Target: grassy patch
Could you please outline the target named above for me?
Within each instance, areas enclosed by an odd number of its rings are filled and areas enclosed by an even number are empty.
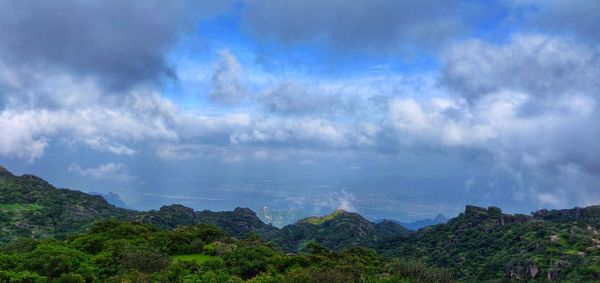
[[[0,204],[0,211],[9,212],[14,212],[29,211],[38,210],[43,208],[43,206],[35,204],[22,204],[14,203],[12,204]]]
[[[336,210],[336,211],[328,215],[321,217],[309,217],[304,219],[303,221],[311,224],[318,225],[322,224],[333,219],[338,216],[346,212],[342,210]]]
[[[186,255],[179,255],[173,256],[173,260],[176,261],[192,261],[201,264],[213,258],[213,256],[202,254],[190,254]]]

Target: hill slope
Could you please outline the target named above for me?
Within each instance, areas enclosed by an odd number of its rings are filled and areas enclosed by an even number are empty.
[[[557,210],[540,210],[531,215],[515,214],[504,214],[499,208],[467,206],[465,212],[443,224],[431,226],[412,232],[391,221],[372,223],[356,213],[339,210],[327,216],[306,218],[281,229],[262,223],[251,209],[243,208],[223,212],[199,211],[180,205],[163,206],[159,211],[141,212],[118,208],[108,203],[101,197],[65,189],[58,189],[41,179],[31,175],[15,176],[0,166],[0,241],[5,242],[18,237],[38,238],[57,237],[63,238],[76,232],[87,229],[99,221],[109,218],[154,224],[165,230],[181,226],[193,226],[199,223],[210,223],[218,226],[237,238],[242,238],[250,232],[256,232],[264,239],[281,247],[283,251],[294,252],[315,249],[310,243],[314,241],[334,250],[346,250],[353,247],[372,247],[383,255],[421,261],[433,266],[447,268],[457,279],[471,281],[495,281],[508,279],[534,281],[556,281],[588,282],[600,280],[600,206]],[[369,254],[360,249],[349,250]]]
[[[89,195],[78,191],[63,189],[57,189],[42,179],[32,175],[15,176],[0,165],[0,242],[5,242],[16,237],[33,237],[37,238],[56,237],[63,237],[90,227],[96,220],[110,218],[127,219],[136,212],[119,208],[110,204],[101,197]]]
[[[314,241],[334,250],[339,250],[351,247],[361,246],[362,247],[375,247],[380,243],[396,237],[400,237],[408,235],[409,231],[403,227],[390,221],[386,221],[376,224],[369,221],[357,213],[353,213],[342,210],[337,210],[331,214],[321,217],[311,217],[303,219],[294,224],[286,226],[279,230],[273,233],[268,233],[263,236],[267,239],[274,242],[287,251],[292,252],[303,250],[309,242]]]
[[[568,280],[579,282],[600,279],[600,237],[596,228],[595,217],[579,218],[587,221],[573,222],[563,215],[571,215],[580,209],[536,212],[533,216],[503,214],[500,209],[495,207],[483,208],[468,205],[463,213],[452,219],[445,225],[436,225],[422,229],[406,238],[388,242],[378,248],[385,255],[399,255],[421,260],[437,266],[449,268],[455,277],[459,278],[482,281],[506,278],[521,280]]]
[[[195,211],[191,208],[180,205],[172,205],[164,206],[157,210],[142,212],[115,207],[100,196],[89,195],[75,190],[58,189],[40,178],[32,175],[15,176],[0,166],[0,232],[0,242],[6,242],[18,237],[45,238],[53,237],[64,238],[71,234],[84,231],[99,221],[111,219],[142,222],[152,224],[164,229],[173,229],[179,226],[192,226],[202,223],[214,224],[237,238],[243,238],[251,232],[257,233],[266,240],[274,242],[287,251],[295,252],[302,248],[310,241],[315,241],[335,250],[339,250],[354,246],[373,247],[384,240],[408,234],[408,230],[397,224],[388,221],[377,224],[371,223],[358,214],[341,211],[337,211],[330,215],[322,218],[308,218],[280,229],[264,223],[257,216],[255,212],[247,208],[237,208],[232,211],[215,212],[206,210],[202,211]]]
[[[43,238],[55,237],[62,238],[74,233],[84,231],[99,221],[108,219],[131,220],[154,224],[164,229],[170,229],[180,226],[191,226],[201,223],[215,224],[233,236],[242,237],[251,231],[260,233],[277,229],[260,221],[254,212],[246,208],[237,208],[233,211],[220,212],[204,211],[197,212],[190,208],[180,205],[163,206],[159,211],[142,212],[120,208],[108,203],[103,197],[84,193],[79,191],[66,189],[58,189],[42,179],[32,175],[15,176],[0,165],[0,242],[6,242],[18,237]]]

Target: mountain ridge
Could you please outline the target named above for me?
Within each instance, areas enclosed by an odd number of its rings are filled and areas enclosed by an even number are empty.
[[[458,278],[479,281],[491,281],[499,279],[546,281],[567,280],[578,282],[600,279],[600,206],[579,207],[555,210],[542,209],[529,214],[507,214],[497,207],[480,207],[466,204],[464,211],[444,224],[435,225],[412,231],[392,221],[386,220],[374,223],[356,213],[339,210],[321,217],[308,217],[279,229],[261,221],[255,212],[248,208],[237,208],[232,211],[215,212],[206,210],[200,211],[178,204],[164,206],[159,209],[143,212],[118,208],[108,203],[104,198],[69,189],[58,189],[39,177],[32,175],[15,176],[3,167],[0,176],[0,242],[7,242],[16,238],[64,238],[87,230],[99,221],[111,219],[122,221],[152,224],[166,230],[184,226],[192,227],[200,223],[215,224],[234,237],[243,238],[254,233],[267,242],[288,253],[302,253],[311,247],[313,242],[335,251],[351,250],[355,248],[371,248],[385,256],[392,257],[402,257],[421,261],[432,266],[447,268]]]
[[[18,237],[46,238],[51,237],[63,238],[71,234],[84,231],[99,221],[109,219],[125,221],[136,221],[152,224],[164,229],[172,229],[182,226],[192,226],[201,223],[215,224],[234,237],[242,238],[251,233],[256,233],[267,240],[277,244],[287,251],[296,252],[302,249],[308,242],[309,238],[322,243],[331,249],[340,249],[351,246],[368,246],[373,247],[384,238],[392,237],[397,233],[404,235],[409,231],[394,223],[379,224],[370,222],[359,214],[338,209],[331,214],[320,217],[308,217],[280,229],[261,221],[252,209],[239,207],[231,211],[221,211],[217,212],[206,210],[198,211],[180,204],[165,205],[157,210],[142,211],[120,208],[110,203],[102,196],[89,194],[75,190],[57,188],[41,178],[34,175],[26,174],[17,177],[2,167],[0,181],[0,211],[5,211],[8,216],[0,220],[0,241],[6,242]],[[325,225],[326,229],[340,230],[340,235],[331,235],[320,228],[305,226]],[[297,233],[303,237],[303,241],[290,241],[296,245],[292,246],[287,243],[290,233],[298,237]],[[334,244],[341,234],[344,239],[338,244]]]
[[[423,219],[411,222],[403,222],[395,219],[387,218],[383,218],[375,220],[374,222],[377,223],[384,221],[391,221],[411,230],[415,231],[429,226],[440,224],[445,224],[448,220],[443,214],[439,214],[432,218]]]

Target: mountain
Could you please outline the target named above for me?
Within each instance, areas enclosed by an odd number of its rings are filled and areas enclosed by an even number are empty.
[[[92,226],[94,222],[100,219],[114,218],[124,220],[136,212],[129,210],[118,208],[110,204],[103,198],[99,196],[94,196],[77,191],[65,189],[58,189],[39,177],[27,174],[20,176],[15,176],[3,167],[0,168],[0,242],[4,242],[17,237],[31,237],[38,238],[57,237],[61,238],[73,233],[81,231]]]
[[[432,219],[433,218],[424,219],[412,222],[403,222],[391,219],[385,219],[387,218],[377,220],[374,222],[379,223],[383,221],[390,221],[400,225],[411,230],[415,231],[420,229],[426,227],[439,224],[445,224],[448,220],[444,215],[440,214],[437,215],[437,216]]]
[[[346,255],[340,268],[347,262],[370,262],[378,257],[375,251],[384,258],[401,258],[416,265],[402,265],[393,271],[410,272],[411,268],[428,266],[448,270],[456,280],[470,282],[541,281],[600,282],[600,206],[554,210],[541,209],[530,214],[506,214],[496,207],[485,208],[467,205],[463,213],[443,224],[429,226],[413,232],[392,221],[370,222],[359,214],[341,210],[322,217],[308,217],[279,229],[263,222],[252,210],[245,208],[219,212],[199,211],[180,205],[163,206],[158,210],[143,212],[119,208],[107,202],[104,198],[66,189],[57,189],[41,178],[31,175],[16,176],[0,166],[0,243],[19,238],[51,238],[72,239],[72,235],[82,232],[92,233],[103,227],[124,225],[125,229],[118,228],[115,232],[118,237],[127,237],[145,230],[157,234],[146,239],[148,246],[143,252],[153,254],[152,245],[165,245],[164,241],[173,241],[172,252],[178,251],[181,244],[187,250],[198,250],[201,241],[189,242],[196,231],[206,231],[206,223],[217,225],[233,237],[226,243],[220,242],[208,247],[207,251],[219,253],[233,262],[230,268],[237,266],[236,257],[226,255],[233,247],[228,243],[249,244],[260,242],[255,236],[246,237],[251,233],[257,233],[268,247],[257,250],[239,250],[245,256],[260,257],[272,248],[279,252],[292,252],[298,255],[291,264],[302,264],[308,259],[327,259],[322,265]],[[95,254],[103,246],[84,237],[73,244],[76,249],[87,249]],[[0,282],[15,274],[2,273],[2,264],[9,264],[20,257],[10,257],[0,260]],[[28,249],[28,245],[5,245],[8,250],[16,248]],[[386,276],[384,271],[387,266],[381,266],[376,276]],[[79,251],[64,256],[82,256]],[[118,247],[124,243],[120,241],[113,243]],[[101,242],[111,238],[102,236]],[[278,259],[285,259],[284,255],[277,255]],[[140,261],[146,254],[140,253]],[[45,254],[46,249],[37,252]],[[51,244],[56,241],[44,241]]]
[[[121,198],[117,193],[111,192],[106,193],[94,192],[89,192],[90,195],[95,195],[103,197],[107,202],[116,206],[116,207],[123,208],[129,208],[127,205]]]
[[[44,238],[56,237],[63,238],[74,233],[84,231],[100,221],[108,219],[114,219],[126,221],[137,221],[154,224],[165,229],[170,229],[184,225],[195,225],[201,223],[208,223],[217,225],[230,234],[237,237],[243,237],[250,232],[262,233],[276,228],[262,222],[252,210],[245,208],[237,208],[233,211],[218,212],[204,211],[197,212],[190,208],[180,205],[163,206],[160,210],[143,212],[120,208],[110,203],[101,196],[93,195],[74,190],[64,189],[58,189],[39,177],[27,174],[20,176],[15,176],[5,168],[0,166],[0,242],[6,242],[19,237]]]
[[[280,229],[261,221],[255,212],[247,208],[237,208],[232,211],[215,212],[206,210],[202,211],[195,211],[191,208],[175,204],[162,207],[158,210],[142,212],[120,208],[108,203],[103,197],[66,189],[58,189],[38,177],[31,175],[15,176],[3,167],[0,171],[0,207],[2,211],[0,240],[5,242],[16,237],[31,237],[38,238],[57,237],[62,238],[73,233],[83,231],[98,221],[113,218],[120,220],[136,221],[152,224],[164,229],[173,229],[180,226],[191,226],[201,223],[207,223],[216,225],[235,237],[242,238],[251,232],[257,233],[267,240],[274,242],[287,251],[295,252],[302,249],[308,242],[315,241],[335,250],[356,246],[375,247],[378,243],[390,238],[407,235],[408,230],[395,223],[387,221],[375,224],[370,222],[358,214],[339,210],[327,216],[306,218]]]
[[[15,176],[2,166],[0,173],[0,241],[5,242],[18,237],[46,238],[53,237],[63,238],[74,233],[84,231],[100,221],[108,219],[115,219],[125,221],[134,221],[152,224],[164,229],[173,229],[180,226],[192,226],[202,223],[215,224],[234,237],[243,238],[252,232],[279,245],[285,250],[295,252],[301,249],[310,241],[315,241],[336,250],[356,246],[375,247],[377,243],[389,238],[406,235],[408,230],[393,222],[371,223],[358,214],[339,210],[328,216],[307,218],[280,229],[261,221],[255,212],[247,208],[237,208],[232,211],[215,212],[206,210],[202,211],[195,211],[191,208],[177,204],[164,206],[157,210],[143,212],[119,208],[107,202],[103,197],[83,193],[79,191],[64,189],[58,189],[42,179],[32,175]]]
[[[384,242],[392,238],[401,237],[408,235],[409,231],[405,228],[395,223],[388,221],[384,221],[380,223],[373,223],[367,220],[359,214],[341,210],[337,210],[331,214],[321,217],[308,217],[274,232],[263,234],[266,240],[272,241],[288,252],[295,252],[303,250],[309,242],[316,242],[334,250],[340,250],[351,247],[376,247],[379,243]]]
[[[215,212],[206,210],[202,211],[195,211],[191,208],[175,204],[176,205],[164,206],[157,211],[151,211],[139,214],[136,220],[146,223],[154,224],[164,229],[172,229],[181,226],[191,226],[202,223],[214,224],[234,236],[238,237],[242,237],[251,232],[255,232],[260,234],[276,230],[276,228],[261,221],[253,211],[247,208],[237,208],[232,211]]]

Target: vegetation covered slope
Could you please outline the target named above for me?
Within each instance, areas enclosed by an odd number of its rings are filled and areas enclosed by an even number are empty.
[[[17,237],[27,237],[42,238],[55,237],[62,238],[72,233],[84,231],[98,221],[107,219],[132,220],[153,224],[164,229],[173,229],[180,226],[187,226],[205,223],[217,225],[231,235],[241,238],[251,232],[256,232],[266,239],[275,242],[287,251],[295,252],[301,250],[309,241],[316,241],[332,249],[339,250],[353,246],[374,247],[383,240],[400,235],[406,235],[408,231],[399,225],[388,221],[375,224],[368,221],[358,214],[340,210],[321,218],[315,217],[302,220],[295,224],[279,229],[262,222],[252,210],[245,208],[237,208],[232,211],[215,212],[209,211],[195,211],[191,208],[180,205],[163,206],[158,210],[142,212],[118,208],[106,202],[102,197],[90,195],[75,190],[58,189],[41,179],[31,175],[15,176],[4,170],[0,180],[0,209],[3,213],[0,217],[0,241],[6,242]]]
[[[191,226],[201,223],[214,224],[237,238],[244,238],[249,232],[257,233],[267,240],[277,243],[287,251],[298,251],[312,240],[319,242],[330,248],[337,250],[355,246],[374,247],[384,239],[407,233],[406,229],[394,223],[386,222],[375,224],[368,221],[358,214],[339,211],[322,218],[305,219],[280,230],[261,221],[253,210],[246,208],[237,208],[232,211],[215,212],[211,211],[195,211],[191,208],[180,205],[163,206],[158,210],[142,212],[118,208],[105,201],[102,197],[86,194],[78,191],[56,188],[40,178],[31,175],[15,176],[2,167],[0,171],[0,232],[0,242],[6,242],[19,237],[46,238],[52,237],[63,238],[70,234],[84,231],[99,221],[110,219],[138,221],[155,225],[163,229],[173,229],[180,226]]]
[[[178,272],[199,274],[209,270],[204,265],[212,262],[206,257],[215,254],[223,255],[242,243],[256,242],[259,236],[268,244],[261,243],[259,250],[243,251],[262,259],[251,262],[261,266],[253,278],[241,271],[227,271],[224,277],[232,280],[258,278],[275,278],[273,282],[290,275],[290,266],[283,267],[263,258],[280,257],[285,252],[301,253],[294,260],[323,255],[316,267],[301,260],[299,272],[311,278],[321,278],[323,268],[337,268],[339,261],[347,254],[353,263],[376,260],[384,266],[351,274],[368,274],[372,280],[385,280],[385,274],[405,274],[387,271],[392,261],[385,260],[366,248],[372,248],[387,258],[399,257],[450,270],[455,279],[469,281],[496,281],[500,280],[549,281],[559,280],[577,282],[600,281],[600,206],[558,210],[541,210],[529,215],[509,215],[494,207],[485,208],[467,206],[464,213],[444,224],[436,225],[412,232],[390,221],[383,221],[376,224],[368,221],[358,214],[339,210],[328,216],[307,218],[280,229],[262,223],[252,210],[241,208],[226,212],[197,211],[180,205],[166,206],[157,211],[140,212],[113,207],[102,198],[75,191],[55,188],[41,179],[31,175],[16,176],[0,167],[0,242],[26,238],[45,239],[54,237],[64,240],[34,240],[36,250],[41,243],[41,251],[25,250],[23,239],[6,245],[5,257],[0,260],[0,265],[12,266],[21,273],[3,276],[28,276],[30,271],[49,280],[59,275],[36,271],[20,258],[21,254],[41,256],[46,252],[67,262],[87,257],[85,266],[91,266],[92,278],[122,278],[118,276],[163,276],[172,270],[170,266],[188,263],[164,263],[160,269],[142,270],[140,266],[123,268],[113,266],[110,271],[98,271],[98,265],[126,259],[143,262],[135,256],[118,254],[105,258],[98,255],[101,251],[116,253],[117,244],[127,248],[129,236],[136,237],[139,229],[155,236],[135,238],[132,249],[123,250],[141,257],[158,258],[175,255],[176,261],[192,261],[201,266],[183,267]],[[218,243],[209,246],[203,236],[184,236],[200,223],[209,223],[221,227],[224,231]],[[103,225],[116,225],[121,236],[91,237]],[[68,235],[89,231],[74,238],[89,237],[95,238],[78,247]],[[144,252],[135,250],[141,242]],[[117,221],[137,221],[127,225]],[[122,242],[108,242],[111,237]],[[47,243],[60,247],[45,247]],[[105,250],[111,244],[115,250]],[[181,245],[177,249],[168,245]],[[11,255],[11,248],[18,251]],[[102,222],[112,218],[112,222]]]
[[[546,211],[543,217],[537,212],[533,216],[503,214],[500,209],[494,207],[486,208],[467,206],[465,212],[443,225],[438,225],[426,228],[404,238],[388,242],[378,248],[382,253],[391,256],[398,255],[421,260],[429,264],[448,268],[456,278],[480,281],[506,279],[544,281],[565,280],[575,282],[600,281],[600,236],[595,227],[593,218],[570,221],[562,216],[576,211]],[[548,215],[557,215],[561,217],[552,217]]]
[[[237,208],[232,211],[215,212],[206,210],[202,211],[195,211],[191,208],[180,205],[162,206],[159,211],[151,211],[139,214],[137,220],[148,223],[154,224],[165,229],[171,229],[185,225],[193,225],[201,223],[215,224],[230,234],[241,238],[251,232],[262,234],[272,231],[276,231],[278,229],[261,221],[253,211],[247,208]]]
[[[118,208],[105,201],[102,197],[89,195],[78,191],[63,189],[57,189],[42,179],[32,175],[15,176],[0,166],[0,242],[4,242],[17,237],[33,237],[37,238],[62,237],[89,228],[96,220],[109,218],[126,219],[132,215],[133,211]]]
[[[110,221],[98,223],[86,233],[73,236],[63,241],[22,239],[0,248],[0,282],[232,282],[325,282],[329,283],[366,282],[448,282],[452,280],[446,271],[426,267],[420,263],[393,258],[382,258],[373,250],[362,248],[353,248],[337,253],[316,244],[309,244],[307,252],[293,255],[283,253],[254,236],[244,240],[235,240],[214,225],[204,224],[167,231],[148,224]]]
[[[303,219],[294,224],[286,226],[279,230],[274,231],[261,235],[266,239],[272,241],[279,245],[284,250],[291,252],[301,251],[310,242],[316,242],[334,250],[340,250],[351,247],[375,247],[380,243],[384,242],[392,238],[404,236],[408,235],[409,231],[401,226],[390,221],[384,221],[376,224],[367,220],[357,213],[353,213],[342,210],[337,210],[331,214],[321,217],[311,217]]]

